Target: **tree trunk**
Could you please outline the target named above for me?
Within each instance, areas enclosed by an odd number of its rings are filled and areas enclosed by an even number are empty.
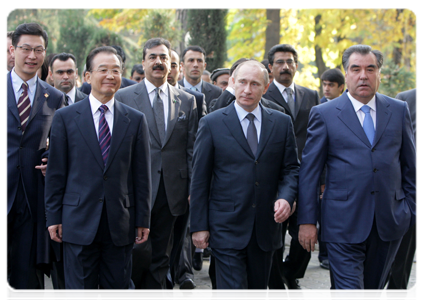
[[[270,49],[275,45],[279,44],[280,42],[280,9],[267,9],[266,12],[267,20],[268,24],[266,28],[266,32],[265,51],[263,58],[263,59],[267,59],[267,56]]]
[[[322,56],[322,48],[318,45],[316,43],[315,48],[315,62],[318,69],[318,75],[320,79],[323,73],[326,69],[327,69]],[[320,13],[319,15],[316,15],[315,20],[315,34],[316,38],[321,35],[321,31],[322,31],[320,23],[321,17]],[[323,95],[323,89],[322,84],[321,82],[319,89],[319,94],[321,98]]]
[[[186,48],[185,39],[187,32],[187,9],[177,9],[176,12],[176,19],[179,20],[180,24],[180,30],[182,33],[182,37],[180,43],[177,45],[175,45],[175,49],[177,53],[181,54],[184,49]]]

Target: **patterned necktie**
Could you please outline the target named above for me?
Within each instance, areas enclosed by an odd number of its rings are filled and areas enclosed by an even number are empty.
[[[165,128],[164,111],[164,107],[163,102],[160,96],[160,89],[156,87],[156,93],[155,97],[153,101],[153,111],[154,111],[157,128],[160,136],[161,144],[163,146],[165,138]]]
[[[288,88],[285,89],[288,95],[287,100],[288,105],[290,110],[291,111],[293,120],[295,120],[296,116],[295,103],[295,101],[292,96],[292,89],[288,87]]]
[[[28,91],[28,86],[26,82],[23,82],[21,88],[22,86],[23,91],[20,97],[19,98],[17,106],[21,123],[22,134],[24,132],[28,121],[31,109],[30,98],[29,100]]]
[[[247,141],[254,155],[256,155],[257,148],[258,146],[258,142],[257,131],[256,127],[254,123],[254,118],[255,118],[254,114],[250,113],[245,117],[250,121],[250,122],[247,129]]]
[[[99,108],[100,114],[99,123],[99,127],[98,131],[99,135],[99,142],[102,155],[105,166],[106,164],[109,152],[111,140],[111,136],[108,124],[105,118],[105,114],[109,108],[105,105],[101,105]]]
[[[364,132],[365,132],[369,140],[370,144],[374,144],[373,143],[375,132],[375,130],[373,120],[370,113],[370,107],[366,105],[362,105],[361,109],[365,114],[363,125]]]

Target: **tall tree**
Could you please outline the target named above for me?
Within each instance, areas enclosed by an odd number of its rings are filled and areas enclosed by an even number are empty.
[[[227,56],[226,53],[226,22],[227,10],[223,9],[208,9],[204,10],[188,10],[187,28],[189,31],[191,39],[190,40],[189,45],[198,45],[205,49],[207,55],[206,59],[207,63],[207,69],[211,71],[217,68],[223,67]]]
[[[267,56],[270,49],[275,45],[279,44],[280,38],[280,9],[267,9],[266,12],[267,21],[266,32],[265,51],[263,57],[263,59],[267,59]]]

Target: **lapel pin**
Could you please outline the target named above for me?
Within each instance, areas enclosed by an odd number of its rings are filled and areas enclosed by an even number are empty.
[[[176,100],[174,99],[171,101],[174,103],[176,103]]]
[[[46,98],[50,97],[49,96],[49,94],[45,93],[44,96]]]

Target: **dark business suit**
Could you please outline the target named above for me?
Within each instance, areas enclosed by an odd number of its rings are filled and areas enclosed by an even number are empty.
[[[161,145],[160,138],[155,120],[153,111],[144,81],[137,84],[118,91],[115,95],[116,99],[142,112],[146,115],[148,126],[150,131],[152,183],[152,200],[151,233],[149,237],[152,251],[152,262],[145,280],[141,285],[135,282],[136,287],[151,288],[166,288],[166,277],[169,267],[169,258],[171,247],[168,248],[170,235],[177,216],[183,215],[186,211],[188,206],[189,187],[192,169],[192,157],[194,140],[198,122],[195,97],[168,84],[169,99],[162,99],[169,101],[169,116],[164,145]]]
[[[40,288],[36,275],[35,264],[49,264],[48,234],[45,228],[44,201],[43,203],[44,179],[40,171],[34,167],[41,164],[41,156],[45,150],[53,116],[58,109],[64,106],[65,101],[64,94],[41,80],[37,79],[36,91],[29,118],[24,134],[22,134],[21,123],[11,79],[10,71],[7,76],[7,158],[7,168],[8,190],[7,203],[8,225],[8,279],[11,286],[18,289],[23,288]]]
[[[48,168],[46,178],[46,206],[47,226],[62,224],[66,288],[88,289],[103,288],[129,288],[131,269],[131,253],[137,227],[149,228],[150,218],[151,182],[149,148],[149,134],[145,116],[137,111],[115,101],[113,119],[113,128],[109,153],[106,165],[104,164],[93,120],[89,98],[85,99],[60,111],[53,120],[50,141],[51,141]]]
[[[269,287],[273,289],[284,289],[284,284],[282,280],[282,275],[291,282],[298,278],[303,278],[309,261],[311,257],[310,253],[304,250],[298,241],[297,211],[295,211],[285,223],[284,221],[283,240],[285,240],[286,227],[289,227],[289,232],[292,238],[289,253],[284,261],[283,257],[284,247],[276,251],[273,262],[272,273],[269,282]],[[319,104],[318,92],[295,84],[295,98],[297,111],[294,119],[287,103],[274,82],[272,82],[269,87],[264,97],[265,98],[275,102],[285,108],[286,114],[290,115],[293,121],[297,146],[298,148],[298,155],[301,162],[302,152],[306,141],[307,125],[310,111],[312,107]]]
[[[211,103],[212,99],[218,98],[222,93],[223,92],[222,89],[217,86],[214,85],[204,81],[202,81],[201,90],[201,94],[202,92],[205,96],[206,105],[207,109],[209,109],[210,101]],[[177,82],[182,86],[184,87],[184,81],[183,79]]]
[[[321,214],[322,240],[327,243],[331,272],[334,282],[332,287],[338,289],[379,289],[383,288],[393,259],[403,236],[415,221],[415,147],[410,116],[406,103],[376,93],[376,127],[373,145],[369,142],[348,95],[345,91],[340,97],[326,104],[314,107],[310,114],[307,142],[303,154],[300,176],[298,207],[298,224],[317,224],[317,196],[313,188],[318,186],[321,173],[326,164],[326,185],[321,204]]]
[[[388,277],[388,289],[406,289],[407,287],[413,263],[416,246],[416,225],[414,224],[404,236],[402,240],[391,269],[390,275]],[[399,93],[395,98],[402,100],[407,102],[409,108],[414,137],[416,137],[416,88],[411,90]]]
[[[292,205],[296,197],[299,164],[291,119],[279,112],[262,106],[262,128],[256,156],[252,153],[246,139],[233,103],[227,107],[207,115],[201,120],[194,151],[194,163],[191,190],[191,232],[210,231],[209,244],[214,254],[216,261],[217,288],[266,288],[270,270],[271,256],[274,251],[282,246],[282,225],[274,221],[274,204],[277,199],[285,199]],[[237,271],[228,277],[228,272],[238,270],[242,265],[226,265],[220,261],[221,253],[250,251],[254,245],[255,259],[249,262],[246,271],[241,276]],[[263,252],[270,255],[267,259]],[[221,268],[225,268],[225,272],[220,272]]]
[[[328,100],[327,98],[323,96],[320,100],[320,103],[324,103],[329,101]]]

